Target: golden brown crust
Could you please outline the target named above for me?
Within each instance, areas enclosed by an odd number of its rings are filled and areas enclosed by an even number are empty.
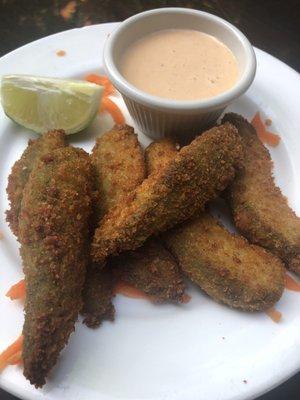
[[[102,218],[105,213],[123,199],[139,185],[141,184],[145,177],[145,165],[143,152],[133,128],[127,125],[116,125],[109,131],[99,138],[97,140],[92,152],[91,159],[96,171],[97,185],[101,201],[99,203],[100,208],[98,218]]]
[[[18,161],[16,161],[12,168],[11,172],[8,178],[8,184],[7,189],[8,199],[10,203],[10,208],[6,213],[6,219],[9,224],[12,231],[18,238],[18,227],[19,223],[18,220],[24,188],[28,180],[30,174],[36,163],[42,155],[46,154],[54,149],[66,146],[64,132],[60,130],[55,130],[47,133],[35,140],[30,140],[27,147]]]
[[[148,176],[155,173],[160,173],[175,156],[177,153],[177,148],[176,144],[169,139],[163,139],[156,141],[152,142],[145,150],[145,158],[147,173]]]
[[[154,296],[154,300],[158,302],[184,302],[184,295],[185,286],[177,263],[170,253],[155,239],[149,239],[143,246],[136,250],[123,253],[118,257],[114,258],[110,261],[110,266],[114,271],[118,279],[131,285],[142,291],[150,296]]]
[[[109,255],[115,255],[126,250],[132,250],[142,245],[148,237],[164,231],[178,223],[190,218],[198,210],[202,210],[206,202],[216,197],[234,178],[236,170],[240,165],[242,156],[242,151],[239,139],[235,128],[228,123],[218,127],[213,128],[194,140],[190,145],[182,148],[174,160],[168,164],[161,174],[153,174],[140,185],[126,203],[118,206],[106,215],[96,230],[92,246],[92,254],[95,262],[101,263]]]
[[[204,212],[196,219],[180,226],[163,235],[163,239],[171,252],[177,259],[182,270],[192,281],[198,285],[210,296],[217,301],[239,309],[250,311],[258,311],[265,310],[274,305],[281,297],[284,287],[284,267],[280,260],[262,248],[248,243],[246,239],[230,233],[211,216]]]
[[[178,266],[171,254],[155,239],[149,239],[143,246],[136,250],[123,253],[118,257],[111,259],[109,264],[118,279],[131,285],[152,297],[155,302],[182,302],[185,298],[184,290],[185,286]],[[148,173],[159,173],[176,154],[176,148],[170,140],[163,140],[162,141],[154,142],[146,149],[146,160]]]
[[[104,215],[119,202],[122,202],[137,186],[141,184],[145,176],[145,168],[143,152],[133,128],[126,125],[116,125],[97,140],[92,152],[91,159],[96,175],[96,188],[99,192],[99,196],[94,205],[96,209],[95,226]],[[90,264],[87,272],[83,295],[83,299],[84,305],[82,311],[84,318],[84,323],[91,328],[95,328],[99,326],[104,319],[113,320],[115,311],[114,307],[112,303],[114,282],[112,270],[106,267],[101,269],[94,265]]]
[[[228,121],[236,126],[240,134],[245,151],[244,170],[240,172],[231,186],[229,196],[230,201],[236,226],[251,242],[261,245],[275,254],[283,260],[287,267],[298,274],[300,274],[300,219],[288,205],[287,200],[282,194],[280,190],[275,184],[272,172],[273,168],[273,164],[269,152],[257,137],[255,130],[250,123],[243,118],[235,114],[226,114],[223,121]]]
[[[89,157],[83,150],[65,147],[42,156],[39,162],[34,166],[24,190],[19,221],[19,233],[26,285],[25,320],[23,331],[24,339],[23,359],[25,377],[37,387],[42,386],[48,373],[56,362],[60,352],[67,342],[82,305],[81,293],[83,286],[89,252],[89,241],[90,219],[92,207],[92,195],[94,175]]]
[[[106,266],[104,268],[100,269],[91,264],[88,267],[86,277],[83,293],[83,306],[82,313],[84,317],[83,322],[90,328],[96,328],[101,324],[103,320],[107,320],[114,321],[115,309],[112,303],[114,283],[114,277],[111,269]]]

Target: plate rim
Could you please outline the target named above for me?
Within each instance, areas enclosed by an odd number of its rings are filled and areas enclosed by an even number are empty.
[[[43,37],[23,45],[7,53],[0,57],[0,67],[3,62],[9,62],[10,57],[14,56],[18,56],[18,53],[28,49],[32,46],[43,42],[46,40],[52,39],[56,37],[63,36],[67,33],[92,30],[103,26],[112,27],[112,30],[118,26],[121,22],[105,22],[107,23],[94,24],[92,25],[65,30],[52,34]],[[300,357],[297,368],[291,368],[281,375],[281,378],[272,384],[262,383],[254,391],[249,387],[249,392],[235,395],[231,400],[252,400],[270,391],[279,386],[300,371]],[[0,387],[9,393],[25,400],[33,400],[38,399],[44,394],[37,390],[35,394],[26,391],[26,389],[19,386],[15,388],[5,382],[0,381]],[[300,73],[296,70],[281,60],[265,51],[253,46],[256,51],[264,56],[267,56],[273,62],[280,63],[285,68],[294,74],[296,79],[300,79]]]

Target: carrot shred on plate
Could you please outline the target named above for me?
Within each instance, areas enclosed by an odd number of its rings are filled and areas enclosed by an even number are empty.
[[[7,293],[6,292],[6,296],[10,298],[12,300],[20,299],[24,299],[26,295],[26,291],[25,280],[23,279],[17,283],[11,286],[11,287]]]
[[[123,124],[125,123],[125,119],[120,109],[110,98],[106,97],[105,96],[102,100],[99,112],[106,112],[110,113],[111,117],[112,117],[116,124]]]
[[[22,360],[23,335],[21,335],[18,339],[9,346],[0,355],[0,371],[1,371],[9,365],[14,365],[21,362]]]
[[[146,299],[151,301],[152,297],[147,295],[147,294],[131,285],[123,281],[118,281],[115,286],[114,289],[114,293],[116,294],[120,294],[126,297],[138,299]]]
[[[20,351],[16,353],[12,356],[9,359],[9,365],[18,365],[22,363],[22,352],[20,349]]]
[[[300,292],[300,283],[294,278],[287,273],[286,272],[285,281],[285,288],[292,291]]]
[[[85,77],[85,79],[86,81],[100,85],[104,87],[104,96],[107,96],[115,93],[115,88],[107,77],[103,75],[94,74],[90,74]]]
[[[282,316],[281,312],[277,310],[273,307],[272,307],[266,311],[266,314],[274,321],[272,322],[279,323],[282,317]]]
[[[280,140],[280,136],[271,132],[267,130],[262,120],[259,112],[257,112],[251,122],[252,126],[254,127],[261,142],[269,145],[273,147],[275,147],[279,144]]]

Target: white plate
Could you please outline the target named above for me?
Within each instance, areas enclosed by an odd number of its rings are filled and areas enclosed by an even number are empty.
[[[118,296],[115,300],[117,314],[115,323],[105,322],[99,330],[91,330],[78,323],[67,347],[63,352],[46,385],[42,390],[35,390],[23,377],[21,368],[14,366],[7,368],[0,376],[1,387],[24,399],[65,400],[151,399],[160,400],[216,400],[251,399],[279,384],[300,369],[300,294],[286,291],[276,308],[283,313],[283,321],[276,325],[264,314],[251,314],[239,312],[217,304],[194,287],[190,287],[191,303],[181,306],[164,305],[156,306],[142,300],[133,300]],[[271,151],[274,160],[276,180],[288,198],[291,205],[299,215],[300,173],[300,104],[299,100],[300,86],[299,75],[287,66],[264,52],[256,50],[258,61],[258,72],[252,88],[230,108],[250,118],[259,109],[273,121],[272,129],[280,133],[282,140],[280,145]],[[88,72],[101,70],[103,45],[107,36],[118,24],[102,24],[64,32],[36,41],[5,56],[0,61],[0,74],[11,73],[20,73],[62,77],[82,77]],[[0,228],[5,238],[0,243],[0,266],[1,270],[0,289],[0,351],[12,342],[21,332],[23,319],[22,305],[7,299],[5,295],[8,288],[22,277],[21,265],[17,243],[5,222],[4,212],[8,205],[5,190],[10,169],[25,147],[27,140],[35,135],[15,125],[0,110]],[[95,123],[90,133],[71,136],[72,143],[90,150],[98,124],[102,124],[102,132],[112,121],[107,117]],[[54,53],[61,49],[66,51],[66,57],[59,57]],[[140,139],[145,146],[150,141],[140,134]]]

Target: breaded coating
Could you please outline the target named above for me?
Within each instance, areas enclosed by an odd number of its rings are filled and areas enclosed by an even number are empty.
[[[184,301],[184,294],[185,286],[177,264],[171,254],[155,239],[149,239],[143,246],[136,250],[123,253],[111,261],[111,265],[117,278],[139,289],[148,295],[154,297],[153,300],[160,303],[168,301],[173,302],[180,302]]]
[[[89,328],[95,328],[99,326],[103,320],[107,320],[114,321],[115,309],[112,303],[112,299],[114,295],[113,290],[115,281],[114,280],[114,276],[112,270],[107,266],[101,269],[91,263],[88,267],[86,277],[83,293],[83,303],[82,314],[85,316],[83,321]]]
[[[110,260],[110,265],[118,279],[131,285],[152,297],[155,302],[182,302],[185,298],[184,290],[185,286],[178,266],[171,254],[155,239],[150,239],[142,246],[134,251],[124,252],[121,255]],[[162,170],[168,162],[173,158],[176,153],[176,148],[171,141],[167,140],[157,142],[153,142],[146,150],[146,158],[147,168],[150,173],[155,173]]]
[[[99,193],[99,198],[94,203],[96,214],[95,228],[100,220],[107,211],[115,206],[118,201],[122,203],[129,193],[133,191],[137,186],[141,184],[145,177],[145,165],[143,152],[133,128],[126,125],[117,125],[97,140],[92,152],[91,160],[95,170],[96,178],[96,188]],[[82,311],[84,317],[84,323],[89,327],[94,328],[99,326],[104,319],[113,320],[115,311],[112,303],[114,279],[112,269],[106,267],[102,270],[91,263],[88,268],[83,295],[83,299],[84,305]]]
[[[12,231],[18,239],[18,228],[19,224],[18,220],[24,188],[28,180],[30,174],[36,163],[40,158],[42,156],[53,150],[66,146],[64,131],[59,130],[55,130],[47,133],[35,140],[29,140],[28,145],[21,157],[13,166],[10,174],[8,178],[8,184],[7,189],[8,199],[10,203],[10,209],[6,211],[6,219]]]
[[[100,199],[98,211],[99,212],[98,219],[102,218],[107,211],[112,208],[123,199],[139,185],[141,184],[145,177],[145,165],[143,152],[133,128],[127,125],[115,125],[112,129],[99,138],[97,140],[92,152],[91,159],[96,171],[97,186],[99,191]]]
[[[265,309],[273,305],[281,296],[284,286],[283,266],[276,257],[257,246],[252,246],[243,238],[229,233],[216,219],[206,212],[202,212],[195,221],[188,222],[165,236],[172,242],[170,248],[179,259],[184,261],[182,265],[186,275],[216,300],[232,307],[253,311]],[[148,169],[154,173],[156,165],[162,164],[166,165],[176,154],[176,146],[170,142],[153,142],[148,149],[150,157],[146,158],[149,164]],[[275,280],[268,286],[268,282],[272,279],[272,265],[274,269]],[[190,259],[191,253],[198,261]],[[184,253],[187,246],[189,253]],[[190,236],[191,244],[187,241]],[[173,241],[175,249],[172,248]]]
[[[152,142],[145,150],[145,159],[147,171],[148,176],[153,173],[160,173],[175,156],[177,153],[177,148],[176,144],[169,139],[163,139],[156,141]]]
[[[153,174],[144,181],[133,193],[131,199],[128,199],[126,204],[119,204],[104,217],[95,233],[92,248],[92,254],[95,262],[101,263],[110,255],[116,255],[125,250],[133,250],[139,247],[152,235],[160,233],[189,218],[198,210],[202,210],[206,202],[215,198],[234,178],[236,170],[240,165],[242,156],[242,148],[235,128],[230,123],[213,128],[197,138],[189,145],[182,148],[178,154],[167,166],[161,174]]]
[[[283,260],[287,268],[300,275],[300,219],[288,205],[287,200],[282,194],[280,190],[275,184],[272,172],[273,168],[273,164],[268,150],[261,142],[257,136],[254,127],[243,118],[235,114],[226,114],[223,120],[230,122],[236,126],[240,135],[245,151],[245,166],[244,170],[240,172],[230,188],[229,198],[235,223],[240,232],[247,237],[250,242],[258,244],[269,250]]]
[[[197,218],[171,230],[163,235],[163,239],[171,252],[177,259],[184,274],[203,289],[207,294],[217,301],[239,309],[250,311],[259,311],[268,309],[276,303],[280,298],[284,289],[285,276],[283,265],[279,259],[261,247],[249,244],[246,239],[230,233],[222,226],[209,213],[203,213]]]
[[[82,305],[81,293],[83,288],[89,251],[90,220],[92,209],[93,171],[88,154],[82,150],[69,147],[65,147],[51,152],[41,157],[40,161],[34,166],[24,190],[19,219],[19,233],[26,286],[25,319],[23,330],[24,340],[23,359],[25,376],[36,388],[44,385],[46,376],[56,362],[60,352],[67,342],[70,334],[74,329],[74,325]]]

